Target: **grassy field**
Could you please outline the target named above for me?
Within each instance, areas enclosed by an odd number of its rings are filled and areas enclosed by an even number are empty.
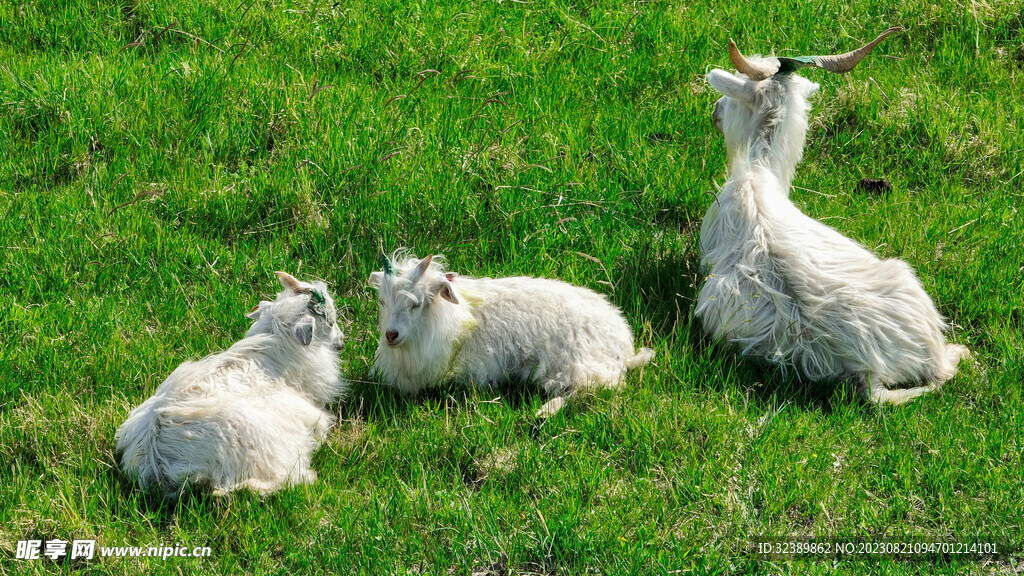
[[[757,4],[708,2],[319,0],[67,0],[0,1],[0,573],[516,574],[1021,573],[1024,562],[1022,431],[1024,424],[1024,215],[1020,211],[1024,174],[1024,3],[829,2],[789,0]],[[976,355],[940,392],[898,409],[873,409],[840,388],[803,385],[706,341],[690,316],[700,278],[696,245],[701,218],[725,173],[725,148],[709,119],[715,95],[703,79],[710,67],[730,68],[724,44],[732,36],[747,53],[811,54],[845,51],[896,23],[907,28],[846,77],[804,72],[821,85],[793,197],[800,207],[885,256],[908,260],[952,326],[949,337]],[[342,310],[344,373],[355,381],[336,428],[313,461],[320,481],[270,496],[193,497],[174,504],[140,492],[117,471],[112,452],[114,430],[179,363],[227,347],[245,332],[249,307],[277,291],[274,270],[327,280]],[[589,397],[542,423],[531,416],[545,399],[532,387],[482,394],[457,388],[406,399],[368,381],[377,336],[375,295],[364,283],[381,251],[401,246],[446,255],[453,269],[466,275],[544,275],[592,287],[623,308],[641,344],[657,349],[655,363],[630,376],[626,391]],[[750,546],[755,537],[805,540],[814,537],[840,540],[986,542],[999,546],[995,556],[892,561],[879,557],[761,558]],[[209,545],[211,558],[16,561],[17,540],[95,538],[100,546]],[[893,189],[874,196],[857,189],[862,177],[888,179]]]

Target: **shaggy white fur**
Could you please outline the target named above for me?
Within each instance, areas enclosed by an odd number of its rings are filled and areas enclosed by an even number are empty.
[[[284,288],[273,302],[263,301],[249,316],[255,321],[244,338],[223,352],[180,365],[144,404],[134,409],[115,435],[123,472],[135,478],[143,488],[156,488],[172,498],[189,486],[204,486],[221,495],[244,487],[265,494],[289,485],[313,482],[317,476],[310,468],[310,457],[336,419],[322,408],[340,397],[346,387],[336,366],[342,342],[333,301],[324,282],[304,283],[282,272],[277,273]]]
[[[445,272],[441,258],[417,259],[400,250],[393,255],[395,273],[373,272],[368,281],[379,293],[381,334],[373,370],[385,381],[407,394],[448,381],[460,381],[488,388],[514,379],[538,381],[551,399],[537,414],[541,416],[552,415],[564,404],[564,397],[583,387],[622,387],[627,370],[649,363],[654,351],[645,347],[635,354],[632,333],[620,311],[601,294],[557,280],[525,277],[499,278],[472,278]]]
[[[723,96],[716,104],[713,120],[726,139],[729,177],[705,217],[701,228],[700,249],[707,278],[699,294],[695,313],[710,336],[737,344],[746,355],[761,358],[813,381],[856,378],[860,392],[873,402],[899,404],[931,390],[955,374],[959,360],[969,355],[966,347],[945,343],[945,323],[910,266],[899,260],[882,260],[851,239],[802,213],[789,199],[790,182],[802,154],[807,128],[808,98],[819,86],[797,75],[777,74],[759,82],[715,69],[707,79]],[[920,384],[915,388],[889,390],[892,384]]]

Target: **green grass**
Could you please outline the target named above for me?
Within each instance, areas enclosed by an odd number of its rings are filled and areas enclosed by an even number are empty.
[[[1024,6],[1019,2],[772,3],[658,2],[311,0],[1,1],[0,13],[0,573],[302,573],[419,574],[952,573],[1020,570],[1024,560],[1022,449],[1024,357],[1024,214],[1020,212],[1024,145]],[[173,505],[139,492],[115,469],[113,431],[179,363],[226,347],[245,333],[247,308],[275,292],[274,269],[327,280],[342,310],[344,374],[366,382],[376,342],[376,298],[364,284],[381,248],[444,254],[460,274],[555,276],[608,294],[657,357],[621,394],[602,393],[573,405],[546,423],[531,417],[545,399],[529,386],[492,394],[453,389],[408,399],[361,381],[337,410],[342,421],[313,460],[319,482],[269,496],[195,497]],[[709,121],[714,95],[702,80],[709,67],[729,67],[724,44],[732,36],[747,53],[813,54],[848,50],[894,23],[907,27],[847,77],[804,72],[821,85],[793,198],[802,208],[880,253],[909,261],[974,358],[942,391],[897,409],[874,409],[829,386],[805,387],[705,341],[690,316],[698,285],[696,236],[716,182],[724,181],[725,147]],[[761,559],[749,549],[754,536],[804,539],[818,537],[996,543],[1001,553],[987,559],[890,562],[874,558]],[[104,559],[70,565],[14,560],[15,543],[28,538],[98,539],[101,545],[210,545],[212,559]],[[888,178],[893,191],[873,198],[855,188],[861,177]]]

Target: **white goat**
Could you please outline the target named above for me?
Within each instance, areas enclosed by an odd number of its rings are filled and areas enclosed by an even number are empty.
[[[289,484],[313,483],[317,476],[310,468],[310,457],[336,419],[322,408],[340,397],[346,387],[336,366],[343,339],[337,324],[333,300],[323,282],[303,283],[284,272],[276,273],[284,288],[273,302],[263,301],[248,316],[255,321],[244,338],[226,350],[194,362],[183,362],[157,389],[154,395],[132,412],[115,434],[122,469],[144,488],[158,488],[171,498],[190,485],[207,486],[218,496],[244,487],[265,494]]]
[[[565,404],[565,397],[584,387],[622,387],[627,370],[649,363],[654,352],[646,347],[634,354],[633,335],[620,310],[594,291],[556,280],[525,277],[499,278],[472,278],[445,272],[441,261],[431,256],[419,260],[400,250],[393,255],[394,263],[384,255],[384,271],[372,272],[368,283],[378,290],[380,335],[373,372],[401,391],[410,393],[449,381],[468,382],[485,388],[501,384],[512,378],[540,382],[550,399],[536,415],[551,416]]]
[[[790,185],[805,142],[809,97],[819,86],[790,72],[809,65],[835,72],[851,71],[885,36],[903,29],[891,28],[862,48],[842,55],[789,58],[745,58],[730,39],[729,54],[739,73],[735,75],[716,69],[709,72],[708,82],[724,96],[717,102],[713,116],[716,128],[724,134],[728,153],[728,179],[703,220],[700,237],[701,262],[708,274],[694,311],[711,337],[737,344],[746,355],[761,358],[813,381],[856,378],[859,392],[875,403],[903,403],[931,390],[955,374],[959,360],[970,355],[965,347],[946,343],[943,334],[945,323],[910,266],[898,259],[882,260],[854,241],[802,213],[789,199]],[[887,389],[890,384],[919,384],[911,389]]]

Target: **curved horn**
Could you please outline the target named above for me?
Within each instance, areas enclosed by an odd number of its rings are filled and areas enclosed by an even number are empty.
[[[297,293],[308,293],[311,288],[303,286],[301,282],[286,272],[278,271],[275,274],[284,288],[289,289]]]
[[[763,80],[773,75],[778,71],[779,65],[777,62],[773,67],[770,61],[762,63],[756,64],[746,59],[738,49],[731,37],[728,42],[728,49],[731,61],[738,72],[742,73],[752,80],[756,81]]]
[[[792,58],[779,58],[781,66],[780,71],[785,72],[790,72],[803,67],[815,67],[836,73],[844,73],[848,72],[858,65],[883,39],[894,33],[905,32],[904,28],[898,26],[889,28],[872,41],[857,49],[843,54],[820,56],[807,56]]]
[[[837,73],[844,73],[850,71],[862,61],[883,39],[892,34],[906,31],[901,27],[896,26],[888,29],[882,33],[872,41],[857,49],[840,55],[824,56],[818,58],[816,63],[820,68]]]

